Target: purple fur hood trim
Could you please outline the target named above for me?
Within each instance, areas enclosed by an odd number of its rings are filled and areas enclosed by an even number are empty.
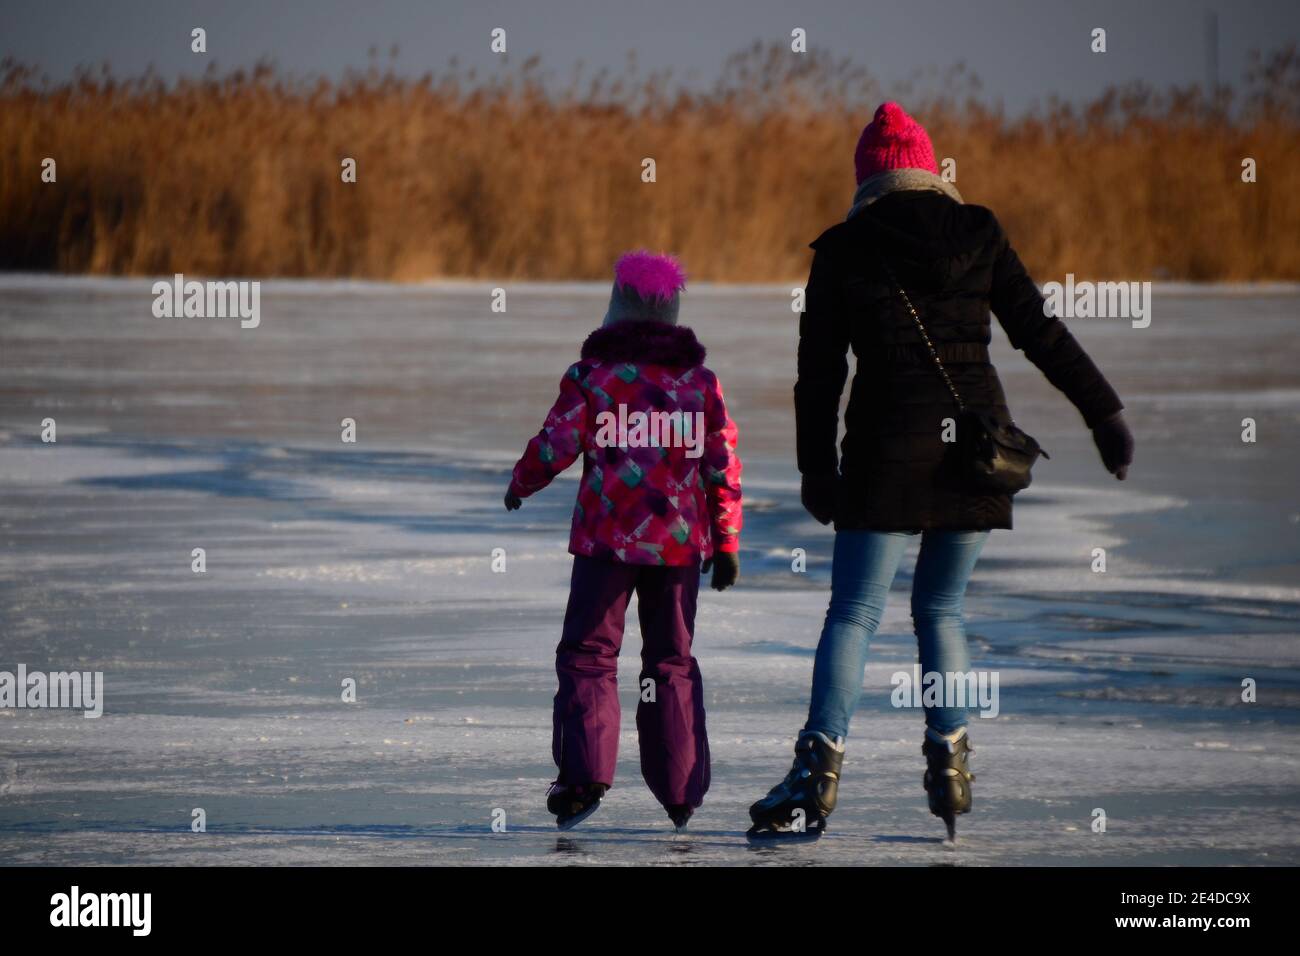
[[[628,361],[682,368],[693,367],[704,363],[706,351],[689,327],[675,326],[652,320],[621,322],[597,329],[588,336],[582,347],[581,358],[609,361]]]

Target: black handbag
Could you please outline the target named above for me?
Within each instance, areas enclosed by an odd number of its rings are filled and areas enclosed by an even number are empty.
[[[963,486],[982,493],[1012,495],[1032,484],[1031,469],[1038,457],[1051,458],[1037,441],[1010,421],[1003,422],[990,415],[969,410],[957,390],[908,295],[886,265],[885,270],[903,301],[958,409],[957,438],[950,453],[950,463],[959,481]]]

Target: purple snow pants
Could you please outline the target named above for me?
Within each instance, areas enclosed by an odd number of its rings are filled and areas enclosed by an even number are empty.
[[[613,783],[620,727],[617,665],[624,632],[625,612],[635,591],[643,643],[637,718],[642,774],[650,790],[663,805],[699,806],[710,783],[710,764],[700,670],[691,650],[700,573],[699,566],[640,566],[575,556],[568,604],[556,663],[559,685],[554,701],[553,753],[561,784]],[[654,682],[647,691],[646,679]]]

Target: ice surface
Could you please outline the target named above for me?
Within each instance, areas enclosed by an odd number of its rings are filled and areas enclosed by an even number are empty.
[[[543,417],[565,367],[602,311],[607,284],[511,285],[507,316],[489,313],[489,284],[265,283],[261,329],[213,320],[154,320],[147,281],[0,277],[0,668],[103,670],[108,690],[103,718],[68,711],[0,710],[0,863],[910,864],[1300,863],[1300,625],[1294,320],[1300,295],[1294,288],[1157,288],[1152,328],[1079,319],[1073,329],[1126,398],[1139,449],[1130,482],[1106,477],[1077,415],[1001,337],[994,351],[1019,421],[1054,454],[1016,506],[1017,531],[994,533],[966,599],[973,657],[1001,675],[1001,716],[972,721],[976,807],[953,850],[924,806],[920,715],[889,706],[890,675],[913,662],[906,561],[871,655],[830,834],[816,845],[747,846],[745,808],[783,774],[806,708],[813,650],[826,603],[831,535],[799,510],[790,403],[796,325],[785,287],[691,288],[682,315],[700,331],[740,429],[748,508],[739,588],[702,594],[696,646],[706,682],[714,786],[687,834],[678,837],[639,779],[634,722],[637,635],[632,627],[621,669],[625,719],[617,783],[596,817],[561,837],[546,812],[554,649],[567,591],[566,533],[574,486],[567,477],[511,515],[499,504],[509,466]],[[1260,442],[1241,445],[1240,418],[1257,418]],[[341,418],[358,420],[359,444],[339,442]],[[39,442],[40,420],[57,418],[59,443]],[[207,574],[190,572],[191,548],[207,549]],[[794,547],[808,551],[808,574],[791,573]],[[341,681],[358,681],[358,703],[341,702]],[[208,832],[189,831],[195,807],[207,811]],[[507,573],[492,573],[492,549],[506,549]],[[1242,679],[1257,682],[1258,702],[1241,702]],[[1093,548],[1106,548],[1106,573],[1092,571]],[[1091,832],[1094,808],[1106,810],[1107,832]],[[506,811],[506,833],[490,831],[495,809]]]

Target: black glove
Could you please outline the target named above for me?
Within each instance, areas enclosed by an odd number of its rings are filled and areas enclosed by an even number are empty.
[[[702,572],[707,573],[712,570],[711,586],[718,591],[723,591],[737,582],[739,573],[739,561],[738,554],[734,552],[716,552],[713,556],[705,560],[701,567]]]
[[[504,503],[506,510],[511,511],[518,510],[522,504],[522,500],[510,490],[508,489],[504,497]]]
[[[829,524],[834,517],[838,483],[838,477],[834,472],[825,474],[803,475],[801,483],[801,500],[804,507],[813,518],[823,525]]]
[[[1093,437],[1105,467],[1120,480],[1125,480],[1128,466],[1132,463],[1134,450],[1134,439],[1123,418],[1122,413],[1118,412],[1092,429]]]

